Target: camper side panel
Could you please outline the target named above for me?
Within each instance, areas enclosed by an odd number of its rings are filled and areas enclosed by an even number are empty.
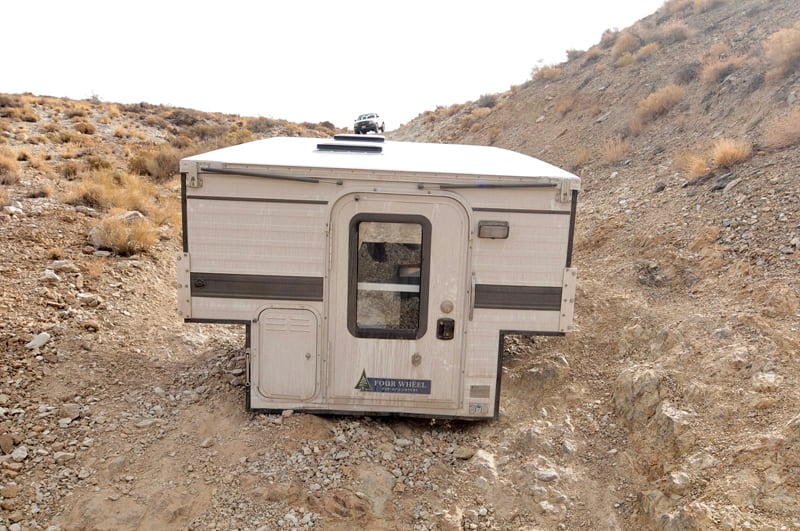
[[[472,264],[474,293],[472,319],[468,324],[467,334],[469,338],[465,360],[465,390],[476,389],[481,385],[495,385],[498,380],[498,360],[501,336],[506,333],[555,334],[563,333],[564,322],[562,311],[564,290],[563,283],[569,260],[573,210],[572,204],[559,201],[557,188],[533,188],[531,189],[499,190],[489,194],[484,191],[465,191],[473,206],[473,241]],[[508,229],[507,238],[483,238],[478,234],[481,222],[507,223]],[[466,399],[472,403],[476,399],[468,395]],[[496,396],[493,388],[490,396]]]
[[[251,320],[266,302],[281,301],[301,302],[321,306],[325,265],[327,204],[325,200],[269,196],[269,180],[241,177],[234,177],[237,186],[222,186],[220,182],[232,180],[230,176],[205,176],[202,188],[187,190],[185,201],[185,234],[186,246],[191,263],[191,318],[206,320]]]

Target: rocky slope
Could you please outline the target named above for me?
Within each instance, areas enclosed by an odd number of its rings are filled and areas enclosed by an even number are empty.
[[[571,52],[569,62],[540,70],[526,83],[505,93],[428,112],[386,136],[392,139],[492,144],[531,154],[575,171],[583,177],[574,259],[581,272],[574,333],[564,338],[510,338],[503,361],[502,413],[497,421],[484,423],[420,420],[249,414],[244,411],[243,331],[234,326],[183,324],[175,311],[174,258],[180,247],[178,223],[166,216],[149,251],[124,257],[92,247],[90,233],[105,209],[74,202],[74,187],[98,165],[125,172],[143,151],[162,144],[194,150],[269,135],[328,135],[330,128],[146,106],[123,106],[22,95],[0,96],[0,131],[17,165],[0,160],[0,357],[0,526],[10,529],[786,529],[800,527],[800,443],[798,337],[800,322],[800,143],[778,142],[775,130],[793,131],[783,120],[798,109],[799,64],[781,73],[769,39],[800,21],[800,8],[791,1],[672,1],[631,28],[607,34],[593,50]],[[721,138],[746,139],[753,153],[729,166],[719,166],[708,150]],[[641,102],[671,84],[682,89],[676,102],[652,116]],[[154,180],[158,197],[175,197],[177,183],[167,175]],[[709,171],[687,164],[705,156]]]

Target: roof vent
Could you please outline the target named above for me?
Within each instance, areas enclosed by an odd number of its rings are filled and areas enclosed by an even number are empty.
[[[337,134],[333,136],[335,141],[350,141],[359,142],[378,143],[382,143],[385,141],[385,137],[381,135],[373,135],[341,134]]]
[[[382,146],[368,143],[358,142],[343,142],[339,141],[337,142],[323,143],[317,144],[317,149],[320,151],[343,152],[370,153],[382,153]]]

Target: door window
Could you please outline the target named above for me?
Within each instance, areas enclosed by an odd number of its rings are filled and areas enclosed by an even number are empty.
[[[426,327],[427,287],[429,264],[430,223],[425,217],[372,214],[360,214],[351,220],[350,233],[350,276],[348,314],[348,326],[352,334],[358,337],[409,339],[423,337]]]

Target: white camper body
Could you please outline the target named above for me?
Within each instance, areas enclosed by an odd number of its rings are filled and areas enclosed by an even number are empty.
[[[498,415],[504,334],[561,335],[572,329],[576,275],[571,256],[579,179],[566,171],[526,155],[494,147],[385,141],[381,136],[337,135],[334,139],[269,138],[182,159],[183,252],[177,259],[179,313],[188,322],[241,323],[247,327],[247,401],[249,409],[380,415],[384,414],[480,419]]]

